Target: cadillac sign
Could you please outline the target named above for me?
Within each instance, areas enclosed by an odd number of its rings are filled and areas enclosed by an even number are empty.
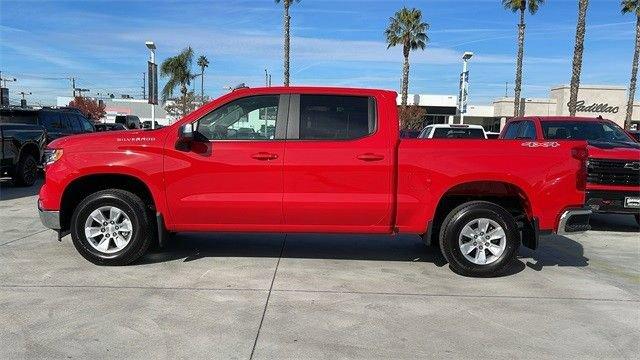
[[[615,114],[619,112],[619,106],[611,106],[607,103],[594,103],[587,106],[585,100],[581,100],[576,102],[576,112],[604,113],[610,113]],[[570,109],[570,103],[567,103],[567,105]]]

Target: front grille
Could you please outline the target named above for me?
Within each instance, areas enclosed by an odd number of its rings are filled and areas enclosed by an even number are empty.
[[[596,159],[590,158],[588,162],[587,173],[587,181],[590,183],[612,185],[640,185],[640,170],[636,170],[632,168],[625,168],[625,165],[635,162],[631,160]]]

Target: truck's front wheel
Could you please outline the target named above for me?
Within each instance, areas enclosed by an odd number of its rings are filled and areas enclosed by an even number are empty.
[[[520,240],[517,225],[512,215],[503,208],[493,203],[482,201],[473,201],[461,205],[452,210],[443,222],[440,233],[440,245],[442,253],[449,263],[452,270],[460,274],[470,276],[491,276],[501,273],[516,258]]]
[[[38,172],[37,163],[35,159],[32,155],[28,154],[23,154],[20,159],[16,167],[15,182],[16,186],[32,186],[36,181]]]
[[[84,199],[76,208],[71,219],[71,234],[74,245],[80,254],[86,259],[95,264],[102,265],[125,265],[134,261],[143,255],[149,247],[154,233],[148,212],[142,200],[131,192],[115,189],[110,189],[97,192]]]

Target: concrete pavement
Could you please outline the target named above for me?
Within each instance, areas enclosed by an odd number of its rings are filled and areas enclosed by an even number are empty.
[[[351,358],[367,359],[460,358],[638,358],[640,339],[640,232],[631,217],[598,216],[593,220],[597,230],[580,236],[545,238],[536,252],[521,248],[519,260],[505,277],[486,279],[465,278],[452,273],[438,253],[423,246],[417,237],[314,235],[224,234],[179,234],[167,249],[149,254],[137,264],[124,267],[98,267],[82,259],[67,237],[59,244],[54,233],[41,227],[35,205],[37,187],[21,189],[2,183],[0,187],[0,332],[0,358],[111,358],[322,359]]]

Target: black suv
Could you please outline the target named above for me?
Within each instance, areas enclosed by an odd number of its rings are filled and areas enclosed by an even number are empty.
[[[65,136],[95,131],[94,125],[79,110],[70,108],[44,108],[36,110],[34,109],[10,108],[0,108],[0,123],[7,123],[37,125],[41,126],[46,130],[47,136],[47,143],[55,139]]]

